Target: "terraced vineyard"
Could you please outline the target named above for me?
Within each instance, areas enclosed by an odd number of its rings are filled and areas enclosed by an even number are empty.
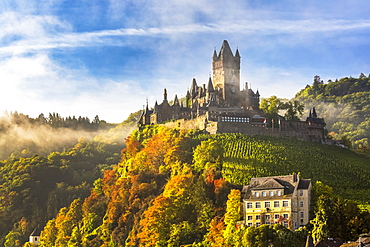
[[[252,177],[290,174],[294,172],[300,172],[303,178],[310,178],[314,181],[320,181],[334,188],[336,192],[346,198],[355,200],[366,204],[370,203],[370,196],[367,192],[370,188],[370,159],[355,153],[347,149],[335,146],[325,145],[301,141],[289,138],[279,138],[264,136],[246,136],[239,134],[218,134],[216,135],[201,135],[197,137],[199,140],[214,139],[218,141],[224,148],[224,158],[222,171],[223,177],[233,184],[242,185],[247,184]]]

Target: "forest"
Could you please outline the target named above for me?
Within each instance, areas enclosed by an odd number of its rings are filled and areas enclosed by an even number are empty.
[[[370,125],[370,76],[361,73],[358,78],[350,77],[341,78],[333,81],[329,79],[327,83],[324,83],[319,76],[315,77],[312,85],[308,85],[296,94],[295,98],[300,102],[305,105],[306,110],[315,106],[318,113],[325,119],[330,136],[334,139],[345,139],[350,141],[353,148],[360,152],[370,154],[369,149]]]
[[[153,125],[134,131],[126,140],[125,147],[119,155],[115,146],[94,142],[81,142],[67,152],[51,154],[47,157],[35,157],[10,161],[2,166],[3,195],[13,195],[3,205],[1,217],[2,227],[4,246],[32,246],[26,239],[31,230],[39,224],[43,226],[41,246],[229,246],[267,246],[272,243],[276,246],[304,246],[309,231],[316,241],[324,237],[341,237],[346,240],[355,240],[359,234],[370,231],[370,214],[365,208],[370,199],[366,193],[370,186],[368,179],[369,158],[339,147],[264,136],[246,136],[238,134],[225,134],[209,135],[198,130],[187,131],[166,128]],[[236,222],[242,219],[240,208],[240,188],[248,183],[251,177],[292,174],[299,171],[302,177],[313,179],[316,205],[311,224],[296,231],[292,231],[280,225],[235,228]],[[39,172],[31,172],[33,167],[53,175],[43,179]],[[15,200],[34,206],[16,208]],[[51,177],[59,177],[57,182]],[[27,177],[33,174],[40,177]]]

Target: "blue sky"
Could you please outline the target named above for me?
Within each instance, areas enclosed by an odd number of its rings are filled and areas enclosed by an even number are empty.
[[[214,49],[219,50],[223,40],[228,40],[233,52],[238,48],[241,56],[241,81],[250,83],[254,90],[258,89],[262,97],[277,96],[281,98],[291,98],[301,89],[312,83],[314,75],[319,75],[324,81],[349,76],[357,77],[361,73],[370,74],[370,6],[366,0],[311,1],[283,0],[266,1],[248,0],[225,1],[217,0],[149,0],[3,0],[0,7],[0,111],[17,111],[36,118],[40,113],[59,112],[62,116],[79,115],[92,118],[96,115],[109,122],[122,122],[129,114],[142,108],[148,97],[149,105],[153,107],[155,100],[162,101],[163,88],[167,88],[170,100],[176,95],[183,97],[193,78],[197,79],[198,84],[206,83],[211,69],[211,58]]]

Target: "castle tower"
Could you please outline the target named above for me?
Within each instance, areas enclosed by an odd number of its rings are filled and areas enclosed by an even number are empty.
[[[235,57],[233,54],[227,41],[224,40],[218,56],[215,49],[212,60],[213,68],[213,85],[216,90],[221,89],[222,93],[223,100],[229,105],[233,106],[237,105],[237,101],[240,90],[240,57],[238,49],[236,50]]]

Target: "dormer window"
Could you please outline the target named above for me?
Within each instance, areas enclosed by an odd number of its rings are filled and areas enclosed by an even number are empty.
[[[274,196],[274,191],[269,191],[269,196]]]
[[[277,196],[281,196],[281,191],[279,189],[276,193]]]
[[[266,196],[266,192],[264,190],[262,193],[262,196],[266,197],[264,196]]]
[[[259,197],[259,192],[254,192],[254,196],[257,197]]]

